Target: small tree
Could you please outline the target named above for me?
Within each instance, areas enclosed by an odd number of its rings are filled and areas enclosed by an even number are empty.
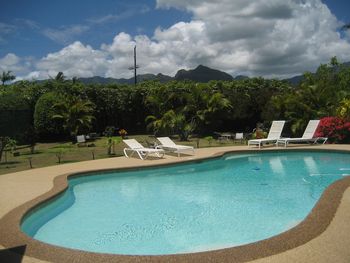
[[[107,126],[105,129],[104,135],[107,137],[107,154],[109,155],[113,154],[112,153],[113,140],[112,139],[114,134],[116,130],[117,129],[113,126]]]
[[[211,146],[212,142],[214,138],[211,136],[206,136],[208,137],[203,138],[208,141],[209,146]]]
[[[17,77],[10,72],[12,71],[6,71],[8,72],[3,71],[1,77],[0,75],[0,80],[1,80],[3,87],[5,84],[5,82],[13,80]]]
[[[63,157],[69,150],[70,149],[66,146],[59,146],[51,149],[49,149],[49,152],[55,155],[59,164],[62,162]]]
[[[11,137],[4,136],[6,137],[0,137],[0,160],[1,162],[3,152],[5,152],[5,162],[7,162],[7,151],[13,152],[16,149],[17,141],[13,139],[9,138]]]
[[[3,153],[9,142],[10,138],[6,136],[2,137],[0,137],[0,161],[1,163]]]
[[[30,150],[31,154],[34,154],[36,142],[37,142],[37,135],[36,131],[33,126],[30,126],[24,134],[24,138],[27,143],[29,144],[30,148]]]

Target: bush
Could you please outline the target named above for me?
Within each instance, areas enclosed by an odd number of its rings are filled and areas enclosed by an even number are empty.
[[[350,141],[350,122],[345,119],[338,117],[325,117],[320,120],[320,123],[316,133],[316,137],[328,137],[328,141],[332,143],[349,143]]]
[[[35,129],[40,137],[41,138],[46,138],[55,137],[59,135],[62,135],[64,131],[62,123],[58,122],[58,121],[53,119],[53,115],[55,115],[54,109],[51,107],[55,104],[61,101],[63,99],[58,94],[53,92],[49,92],[41,96],[38,100],[35,107],[34,118],[34,125]]]

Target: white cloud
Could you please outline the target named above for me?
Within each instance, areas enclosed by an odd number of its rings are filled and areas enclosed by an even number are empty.
[[[0,71],[10,71],[15,72],[22,71],[23,69],[21,58],[12,53],[9,53],[2,58],[0,58]]]
[[[350,46],[348,32],[344,32],[343,37],[337,32],[341,24],[321,0],[258,0],[254,1],[238,0],[157,0],[157,8],[176,8],[193,13],[192,22],[179,22],[167,28],[156,27],[153,37],[142,35],[132,36],[125,32],[118,33],[111,43],[102,44],[99,49],[93,49],[91,46],[76,42],[55,53],[51,53],[39,60],[31,71],[35,72],[31,76],[56,75],[58,71],[63,71],[66,76],[88,77],[97,75],[116,78],[133,76],[127,68],[133,65],[133,48],[137,44],[137,56],[140,67],[139,73],[161,73],[174,75],[178,69],[195,67],[200,64],[228,72],[233,75],[243,74],[251,76],[280,77],[287,77],[303,73],[308,70],[314,71],[320,63],[327,63],[331,57],[336,56],[342,61],[350,61]],[[62,42],[67,41],[67,35],[78,35],[88,28],[80,27],[72,28],[52,32],[52,38]],[[100,22],[104,22],[117,17],[107,17]]]
[[[48,54],[47,56],[43,58],[36,64],[36,68],[41,72],[45,72],[43,73],[46,74],[46,78],[49,76],[55,76],[59,71],[64,72],[65,75],[69,77],[77,76],[80,77],[90,77],[94,76],[99,75],[103,76],[106,71],[108,67],[106,60],[106,56],[103,51],[95,50],[90,46],[88,45],[85,46],[78,41],[64,48],[58,52]]]
[[[90,29],[90,27],[86,25],[71,25],[73,26],[65,27],[58,29],[48,28],[42,31],[43,34],[50,39],[58,43],[63,44],[67,44],[78,37],[79,36]]]

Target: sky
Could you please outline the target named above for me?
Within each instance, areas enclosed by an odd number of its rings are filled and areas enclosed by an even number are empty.
[[[0,20],[0,72],[11,70],[19,79],[47,79],[62,71],[66,77],[88,77],[97,76],[119,78],[131,78],[133,74],[128,68],[133,65],[133,47],[137,45],[138,74],[161,73],[174,76],[179,69],[192,69],[201,64],[206,66],[224,71],[232,75],[262,76],[268,78],[286,78],[301,74],[306,71],[315,71],[321,63],[328,63],[334,55],[341,62],[350,61],[350,30],[341,30],[342,25],[350,22],[350,0],[211,0],[102,0],[50,0],[12,0],[2,2]]]

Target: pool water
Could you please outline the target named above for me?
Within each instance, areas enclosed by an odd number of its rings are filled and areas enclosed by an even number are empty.
[[[47,203],[25,217],[21,226],[22,230],[35,239],[59,246],[95,252],[136,255],[152,255],[186,253],[204,251],[235,246],[253,242],[271,237],[292,228],[308,215],[326,187],[350,173],[350,154],[326,152],[265,152],[248,154],[228,154],[219,158],[192,163],[164,167],[123,172],[118,171],[74,178],[69,180],[69,188],[58,198]]]

